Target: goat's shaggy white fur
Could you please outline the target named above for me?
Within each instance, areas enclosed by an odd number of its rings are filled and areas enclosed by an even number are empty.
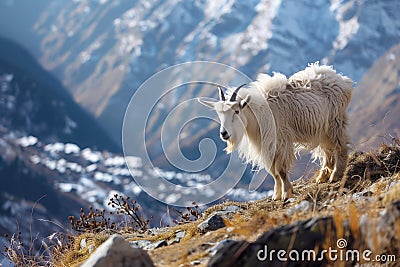
[[[261,74],[247,88],[238,92],[238,103],[244,99],[250,99],[242,109],[240,117],[246,121],[245,132],[236,144],[233,140],[227,140],[226,152],[231,153],[235,148],[247,162],[267,170],[275,179],[274,199],[284,199],[290,197],[292,193],[292,188],[287,173],[294,163],[296,150],[301,147],[311,150],[314,156],[320,160],[322,167],[317,178],[317,182],[335,181],[342,176],[346,163],[349,138],[347,132],[347,108],[351,98],[353,82],[350,78],[339,74],[331,67],[314,63],[287,79],[285,75],[276,72],[272,77],[266,74]],[[233,103],[223,100],[224,105],[232,108]],[[225,112],[217,109],[215,104],[216,112]]]
[[[275,180],[274,198],[277,199],[290,197],[292,190],[288,176],[288,171],[294,163],[296,149],[302,147],[313,151],[313,156],[319,159],[323,166],[316,181],[321,182],[328,180],[335,181],[342,176],[346,164],[347,154],[347,146],[350,141],[347,132],[347,108],[351,98],[353,82],[350,78],[339,74],[331,67],[316,63],[309,65],[306,69],[295,74],[288,79],[283,74],[275,73],[272,77],[266,74],[260,74],[255,82],[251,83],[248,90],[239,91],[239,98],[244,99],[246,95],[251,95],[251,100],[248,104],[249,108],[243,109],[247,121],[246,132],[239,144],[231,144],[230,147],[237,147],[239,154],[249,162],[262,168],[266,168],[273,176]],[[276,153],[271,153],[274,149]]]

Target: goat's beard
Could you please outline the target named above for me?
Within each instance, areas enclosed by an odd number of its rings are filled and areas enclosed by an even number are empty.
[[[235,143],[230,140],[227,140],[226,143],[227,143],[227,147],[223,150],[228,154],[232,153],[235,149],[236,147]]]

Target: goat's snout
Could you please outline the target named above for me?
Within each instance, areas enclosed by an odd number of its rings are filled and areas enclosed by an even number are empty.
[[[220,135],[222,139],[227,140],[231,137],[229,135],[228,133],[225,129],[221,128],[220,131]]]

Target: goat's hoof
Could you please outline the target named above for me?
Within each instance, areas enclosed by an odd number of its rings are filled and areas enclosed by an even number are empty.
[[[290,191],[286,192],[285,191],[282,195],[282,198],[285,202],[292,197],[292,192]]]
[[[336,176],[331,175],[331,177],[329,179],[329,183],[334,183],[338,181],[339,181],[339,177],[335,175]]]
[[[273,195],[272,200],[275,201],[282,199],[280,198],[282,197],[274,196]]]
[[[280,200],[282,197],[282,193],[281,188],[274,187],[274,191],[272,196],[272,200],[274,201],[276,200]]]
[[[327,182],[330,177],[331,176],[329,171],[325,169],[326,170],[320,170],[316,180],[317,183],[323,183]]]
[[[316,180],[316,182],[320,184],[323,183],[327,182],[329,180],[327,178],[322,176],[318,176]]]
[[[272,197],[273,202],[274,201],[279,200],[282,198],[281,195],[276,194],[274,193]]]

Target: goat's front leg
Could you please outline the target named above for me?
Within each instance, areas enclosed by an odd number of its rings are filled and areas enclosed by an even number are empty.
[[[292,197],[293,189],[288,177],[287,173],[283,171],[282,170],[279,174],[275,175],[273,175],[275,181],[274,192],[273,196],[272,197],[273,200],[285,200],[291,197]]]
[[[274,187],[274,192],[272,198],[274,200],[280,200],[282,196],[282,190],[283,186],[282,181],[279,176],[279,175],[274,174],[271,176],[273,176],[275,184]]]
[[[293,188],[290,182],[289,178],[287,174],[287,172],[283,171],[282,170],[279,174],[280,179],[283,185],[282,188],[282,195],[281,199],[284,200],[289,199],[291,196],[292,198]]]

